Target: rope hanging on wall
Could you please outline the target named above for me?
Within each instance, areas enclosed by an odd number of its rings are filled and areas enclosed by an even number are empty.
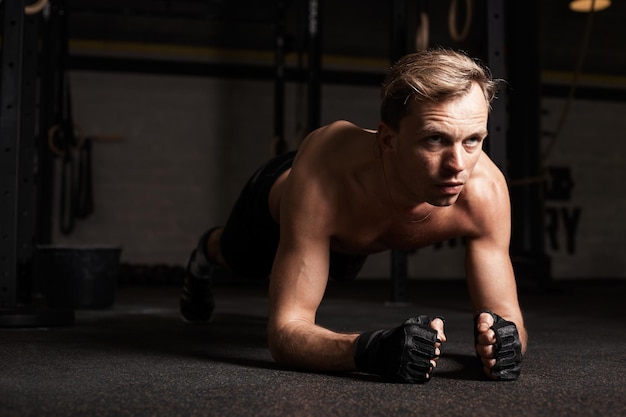
[[[48,2],[48,0],[37,0],[36,2],[30,5],[26,5],[25,8],[25,14],[30,15],[36,14],[43,10],[43,9],[46,5]]]
[[[448,18],[448,22],[449,32],[451,37],[453,41],[458,42],[464,41],[466,39],[470,32],[473,14],[473,0],[465,0],[465,20],[460,34],[457,29],[457,0],[452,0],[450,5]]]
[[[424,50],[428,48],[429,44],[429,31],[430,33],[429,24],[429,14],[425,11],[421,11],[419,14],[419,22],[418,27],[416,33],[415,41],[415,45],[416,51]]]

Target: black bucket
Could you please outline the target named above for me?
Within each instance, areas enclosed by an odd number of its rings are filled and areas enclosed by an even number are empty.
[[[100,309],[110,307],[114,302],[119,271],[121,248],[114,246],[51,246],[38,246],[36,255],[35,272],[37,286],[51,308]]]

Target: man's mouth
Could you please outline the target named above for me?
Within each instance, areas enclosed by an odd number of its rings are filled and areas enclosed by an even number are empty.
[[[449,195],[454,195],[459,194],[462,190],[464,183],[460,182],[447,182],[439,184],[439,188],[444,194]]]

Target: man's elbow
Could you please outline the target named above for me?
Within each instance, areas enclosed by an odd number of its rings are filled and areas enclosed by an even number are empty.
[[[269,335],[268,342],[269,350],[272,358],[275,362],[282,365],[286,364],[286,356],[283,349],[278,341],[273,338]]]
[[[287,337],[285,329],[270,325],[268,329],[268,345],[270,353],[274,361],[279,364],[288,366],[292,365],[292,358],[291,349],[289,349],[288,337]]]

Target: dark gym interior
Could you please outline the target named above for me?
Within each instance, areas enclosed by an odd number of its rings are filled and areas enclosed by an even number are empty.
[[[625,220],[626,102],[625,2],[593,0],[597,11],[572,11],[574,1],[436,0],[241,0],[1,0],[0,17],[0,416],[293,416],[443,415],[448,416],[625,416],[626,224]],[[390,64],[403,55],[425,46],[461,49],[483,61],[506,85],[492,106],[486,150],[509,181],[512,206],[511,255],[530,342],[521,377],[515,382],[491,382],[482,375],[473,349],[471,308],[463,274],[463,241],[449,241],[412,253],[392,251],[371,257],[358,280],[330,283],[316,320],[324,327],[347,332],[393,327],[413,314],[444,315],[448,340],[431,381],[422,385],[392,384],[370,375],[354,373],[315,373],[283,368],[272,360],[266,342],[267,284],[251,283],[225,273],[215,284],[216,310],[212,323],[195,327],[180,320],[178,300],[187,257],[204,229],[223,221],[243,182],[268,157],[295,148],[308,131],[342,117],[374,129],[378,121],[378,89]]]

